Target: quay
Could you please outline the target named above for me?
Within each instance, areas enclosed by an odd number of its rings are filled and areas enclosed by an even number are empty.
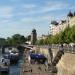
[[[24,56],[23,54],[24,59],[23,57],[24,62],[21,69],[20,75],[56,75],[56,73],[52,73],[49,71],[48,70],[48,66],[44,65],[46,64],[42,64],[34,63],[35,62],[31,63],[29,62],[27,57],[29,56],[29,51],[24,51]]]
[[[24,50],[24,62],[22,66],[22,68],[20,74],[21,75],[73,75],[71,74],[75,75],[75,59],[74,61],[75,55],[75,48],[67,47],[64,46],[64,52],[61,51],[63,50],[57,47],[51,48],[52,49],[53,57],[50,56],[52,55],[48,53],[50,52],[47,50],[49,50],[48,47],[43,46],[45,47],[40,47],[36,49],[36,53],[43,53],[46,57],[47,55],[48,61],[51,62],[48,60],[51,60],[51,58],[53,58],[52,61],[52,63],[57,69],[57,74],[55,73],[50,72],[50,70],[48,70],[48,66],[43,65],[45,64],[40,64],[34,63],[36,64],[30,64],[27,58],[28,56],[28,50],[26,53]]]

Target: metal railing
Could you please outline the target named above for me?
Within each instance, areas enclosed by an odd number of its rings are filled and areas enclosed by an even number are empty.
[[[66,45],[68,46],[63,46],[64,52],[67,53],[75,53],[75,46]],[[51,48],[52,49],[59,49],[60,51],[61,47],[59,45],[47,46],[49,45],[46,45],[42,46],[37,46],[40,48],[47,48],[47,50],[50,46]]]

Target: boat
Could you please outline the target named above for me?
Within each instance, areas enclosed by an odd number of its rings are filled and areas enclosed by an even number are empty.
[[[4,59],[6,58],[1,57],[0,62],[0,73],[9,73],[9,69],[10,61],[9,59]]]
[[[10,56],[10,62],[18,62],[19,58],[19,56],[14,53],[11,53]]]
[[[17,49],[15,48],[9,50],[3,54],[3,57],[7,59],[10,59],[10,63],[17,62],[19,59],[19,53]]]

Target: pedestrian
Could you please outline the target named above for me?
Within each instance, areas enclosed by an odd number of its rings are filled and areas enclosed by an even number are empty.
[[[45,70],[46,72],[46,67]]]
[[[62,43],[59,50],[59,51],[63,52],[61,53],[64,54],[64,47]]]
[[[41,67],[39,65],[38,69],[41,70]]]
[[[32,68],[31,71],[32,73]]]

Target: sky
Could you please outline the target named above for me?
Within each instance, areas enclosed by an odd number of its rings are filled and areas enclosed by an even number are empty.
[[[31,34],[32,29],[34,29],[35,28],[37,32],[37,35],[40,36],[43,34],[47,35],[49,31],[49,26],[52,20],[59,20],[65,18],[69,11],[74,11],[75,9],[75,0],[0,0],[0,37],[7,38],[5,37],[10,37],[15,34],[20,34],[25,36],[29,36],[27,35]]]

